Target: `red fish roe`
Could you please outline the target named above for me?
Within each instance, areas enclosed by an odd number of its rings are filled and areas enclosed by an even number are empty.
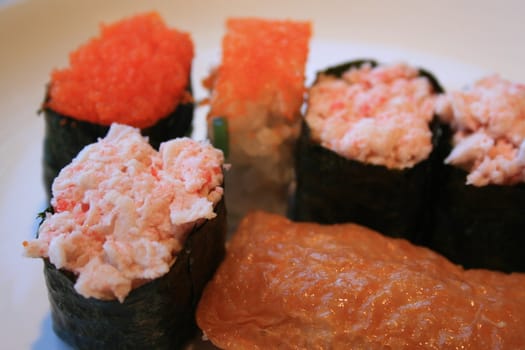
[[[247,115],[250,104],[261,105],[270,105],[274,113],[292,119],[296,116],[303,101],[304,89],[304,69],[307,57],[309,40],[311,35],[311,25],[307,22],[244,18],[240,19],[228,19],[227,24],[227,33],[222,42],[223,56],[222,64],[218,70],[211,103],[213,115],[236,116]]]
[[[150,127],[160,119],[169,115],[185,97],[185,89],[188,84],[191,65],[194,53],[193,43],[189,34],[168,28],[158,13],[153,12],[135,16],[110,25],[101,25],[101,36],[92,39],[70,54],[70,67],[52,72],[49,96],[48,107],[62,114],[77,119],[103,125],[109,125],[114,122],[125,124],[140,128]]]

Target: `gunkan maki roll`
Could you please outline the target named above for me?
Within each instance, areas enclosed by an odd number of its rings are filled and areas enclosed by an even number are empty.
[[[105,138],[84,148],[70,164],[63,168],[53,184],[52,210],[45,215],[36,239],[24,242],[25,255],[43,259],[54,330],[59,337],[76,348],[95,349],[171,349],[179,347],[196,333],[194,313],[203,288],[224,256],[226,222],[222,183],[223,154],[205,141],[199,142],[186,138],[179,138],[161,144],[158,152],[150,146],[138,129],[114,123]]]
[[[525,271],[525,261],[523,257],[525,217],[521,211],[525,206],[525,85],[509,81],[497,75],[492,75],[480,79],[463,90],[450,92],[438,99],[437,110],[446,126],[442,146],[446,157],[437,176],[434,218],[431,247],[455,262],[469,268],[486,268],[507,271]]]
[[[422,230],[427,221],[428,215],[425,208],[428,202],[431,170],[435,155],[434,149],[439,136],[438,124],[434,115],[434,104],[437,94],[443,91],[437,81],[430,73],[404,63],[380,64],[372,60],[358,60],[332,67],[318,73],[316,80],[309,90],[307,110],[296,152],[296,169],[297,185],[290,211],[291,218],[301,221],[312,221],[329,224],[347,222],[354,222],[370,227],[387,235],[406,238],[416,243],[422,243]]]
[[[156,149],[161,142],[188,134],[191,130],[193,112],[190,73],[193,56],[193,43],[189,34],[175,29],[168,28],[158,13],[151,12],[134,16],[109,25],[102,25],[100,35],[88,41],[69,55],[69,67],[53,70],[42,108],[45,120],[44,159],[44,183],[49,196],[52,182],[62,167],[69,163],[83,147],[106,135],[111,124],[115,122],[140,128]]]

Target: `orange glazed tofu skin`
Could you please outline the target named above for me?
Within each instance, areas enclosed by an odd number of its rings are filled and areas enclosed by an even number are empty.
[[[206,288],[197,310],[197,321],[207,338],[220,348],[231,349],[307,348],[314,349],[525,349],[525,274],[506,274],[484,270],[464,270],[430,250],[412,245],[404,240],[388,238],[366,228],[353,224],[326,226],[309,223],[294,223],[278,215],[256,212],[245,217],[229,245],[227,256],[213,279]]]
[[[167,27],[158,13],[152,12],[125,19],[110,25],[102,25],[100,36],[92,39],[70,54],[70,67],[53,71],[46,106],[62,114],[81,120],[103,125],[109,125],[116,122],[140,128],[145,128],[153,125],[160,119],[169,115],[186,96],[185,91],[189,81],[191,65],[194,53],[193,43],[189,34]]]

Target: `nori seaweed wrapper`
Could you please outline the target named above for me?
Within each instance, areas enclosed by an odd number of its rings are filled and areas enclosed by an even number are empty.
[[[445,164],[441,161],[441,166],[436,169],[434,218],[431,226],[432,238],[429,246],[454,262],[462,265],[466,268],[478,268],[493,269],[508,272],[525,272],[525,258],[522,253],[525,246],[525,236],[523,232],[525,225],[525,216],[522,211],[525,206],[525,184],[521,183],[514,185],[497,185],[491,184],[479,187],[466,184],[467,172],[454,166]],[[451,144],[452,132],[448,126],[443,126],[443,140],[439,147],[444,157],[448,156],[452,148]]]
[[[425,243],[427,235],[422,233],[429,220],[428,206],[431,199],[432,168],[438,153],[435,148],[441,135],[440,126],[436,116],[431,123],[433,150],[428,159],[420,162],[411,168],[403,169],[389,169],[385,166],[368,164],[358,161],[348,159],[322,146],[311,138],[310,130],[304,119],[296,150],[296,190],[291,201],[289,215],[293,219],[299,221],[313,221],[326,224],[353,222],[369,227],[389,236],[406,238],[417,244]],[[365,63],[369,63],[374,67],[378,64],[372,60],[357,60],[326,69],[318,74],[331,75],[339,77],[351,67],[358,67]],[[437,80],[428,72],[420,69],[420,75],[428,78],[436,94],[443,91]]]
[[[48,260],[44,258],[44,270],[51,310],[53,329],[58,336],[71,346],[80,349],[174,349],[182,347],[186,342],[196,335],[197,329],[194,316],[195,310],[205,285],[210,280],[225,254],[226,212],[224,201],[220,200],[216,207],[217,216],[194,229],[187,237],[183,248],[177,256],[175,263],[167,274],[131,291],[122,304],[117,300],[106,301],[93,298],[86,298],[77,293],[74,288],[76,277],[70,272],[56,269]]]
[[[73,158],[87,145],[96,142],[107,134],[110,126],[102,125],[78,120],[70,116],[63,115],[47,107],[42,107],[45,120],[45,131],[43,157],[43,180],[49,199],[51,195],[51,186],[55,178],[63,167],[70,163]],[[162,142],[178,137],[190,135],[192,126],[194,106],[192,101],[179,104],[173,112],[150,127],[142,129],[141,133],[149,138],[149,142],[156,150]],[[186,91],[192,93],[191,80]],[[46,101],[50,97],[46,95]]]

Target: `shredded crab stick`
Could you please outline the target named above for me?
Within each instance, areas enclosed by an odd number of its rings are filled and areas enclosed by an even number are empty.
[[[193,54],[193,44],[189,34],[167,27],[158,13],[148,13],[125,19],[110,25],[102,25],[100,36],[92,39],[70,54],[70,67],[53,71],[46,106],[57,112],[80,120],[108,126],[114,122],[125,124],[140,128],[149,127],[175,110],[178,104],[189,98],[185,90],[188,85]]]
[[[525,274],[507,274],[484,270],[465,270],[430,250],[412,245],[404,240],[388,238],[361,226],[350,224],[327,226],[310,223],[294,223],[280,216],[256,211],[244,219],[229,245],[227,255],[213,279],[206,287],[197,310],[197,322],[207,337],[217,346],[223,349],[510,349],[525,349]]]
[[[432,136],[429,124],[433,117],[434,101],[432,86],[428,79],[420,76],[417,69],[402,63],[373,67],[367,63],[359,68],[352,68],[343,74],[341,78],[321,75],[309,92],[308,112],[305,118],[311,129],[313,139],[319,142],[323,146],[349,159],[399,169],[408,168],[427,158],[432,149]]]
[[[68,270],[79,276],[74,287],[80,295],[102,299],[118,299],[122,302],[132,288],[166,274],[175,260],[178,252],[182,247],[186,236],[193,227],[204,220],[215,218],[214,207],[222,197],[222,175],[223,153],[207,143],[182,138],[162,143],[159,152],[155,151],[140,134],[138,129],[113,123],[107,136],[96,143],[85,147],[71,163],[62,170],[54,182],[52,203],[54,214],[48,213],[39,230],[37,239],[24,243],[26,256],[48,258],[56,268]]]
[[[511,82],[496,75],[492,75],[481,79],[463,91],[453,91],[439,98],[436,109],[445,122],[450,123],[452,129],[455,133],[453,139],[454,148],[444,162],[458,166],[469,172],[466,182],[476,186],[483,186],[489,184],[496,184],[503,185],[520,183],[525,181],[525,85]]]

